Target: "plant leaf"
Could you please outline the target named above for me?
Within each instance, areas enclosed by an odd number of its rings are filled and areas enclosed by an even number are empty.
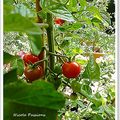
[[[82,75],[83,78],[87,78],[91,80],[96,80],[96,81],[100,80],[100,69],[98,65],[95,60],[93,55],[91,55],[87,65],[85,68],[85,70]]]
[[[30,20],[25,17],[24,17],[19,14],[4,14],[4,31],[8,32],[11,31],[24,32],[29,33],[33,32],[39,34],[41,34],[42,33],[38,27],[33,24]]]
[[[17,75],[17,69],[15,68],[10,71],[4,74],[4,85],[5,85],[18,80]]]
[[[14,84],[10,84],[6,86],[5,87],[4,91],[5,95],[5,98],[9,99],[12,102],[14,102],[25,105],[29,105],[35,107],[40,107],[56,110],[58,110],[64,106],[65,100],[62,94],[58,93],[54,88],[53,85],[47,82],[43,81],[36,81],[31,84],[27,84],[23,82],[19,81],[20,82],[14,82]]]
[[[51,0],[48,1],[50,2],[43,0],[41,0],[40,3],[42,7],[42,9],[46,12],[48,12],[54,15],[55,16],[67,21],[74,21],[74,18],[71,13],[70,13],[66,7],[59,3]]]

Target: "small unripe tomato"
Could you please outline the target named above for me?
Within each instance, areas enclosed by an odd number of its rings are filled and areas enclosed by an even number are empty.
[[[75,78],[79,76],[77,75],[79,75],[81,71],[81,67],[78,63],[74,62],[65,62],[62,66],[62,72],[65,77],[70,78]]]
[[[44,73],[44,71],[42,67],[40,66],[34,67],[36,68],[30,68],[28,65],[26,68],[25,66],[24,74],[25,76],[29,81],[30,82],[34,81],[42,77],[43,77]]]
[[[39,61],[39,60],[38,56],[32,55],[34,54],[28,53],[30,54],[25,54],[23,57],[23,58],[25,65],[33,63],[33,64],[38,61]]]
[[[55,20],[55,24],[61,25],[60,26],[64,24],[65,20],[59,19],[61,18],[56,18]]]

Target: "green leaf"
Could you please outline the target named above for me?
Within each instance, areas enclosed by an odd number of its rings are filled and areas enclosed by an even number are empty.
[[[92,90],[90,86],[88,85],[82,85],[81,88],[83,90],[90,95],[92,94]]]
[[[10,54],[6,52],[4,52],[3,54],[4,56],[3,57],[4,61],[3,59],[4,63],[5,64],[10,63],[12,61],[16,59],[17,59],[17,57]]]
[[[13,69],[17,69],[17,73],[18,75],[22,75],[24,70],[24,64],[22,59],[18,56],[14,56],[9,54],[10,53],[4,52],[4,64],[10,63],[12,68]]]
[[[4,74],[4,85],[5,85],[18,80],[17,75],[17,69],[12,69],[12,70]]]
[[[18,59],[17,62],[17,73],[18,75],[22,75],[24,70],[24,63],[22,59]]]
[[[97,23],[101,23],[102,21],[95,17],[90,21],[94,23],[94,22]]]
[[[51,0],[49,2],[44,0],[41,0],[40,3],[42,7],[42,9],[46,12],[53,14],[55,16],[67,21],[74,21],[74,17],[72,15],[65,6],[64,6],[58,2],[55,2]]]
[[[77,81],[72,81],[71,86],[72,90],[75,92],[80,92],[81,90],[81,84]]]
[[[8,99],[4,99],[4,119],[6,120],[10,120],[8,119],[13,120],[17,120],[18,118],[18,116],[14,116],[17,115],[19,115],[19,114],[23,115],[23,114],[26,116],[19,116],[19,120],[20,119],[25,120],[56,120],[57,115],[57,111],[55,110],[50,109],[46,108],[38,107],[34,107],[29,105],[25,105],[18,103],[9,101]]]
[[[87,4],[86,0],[79,0],[81,6],[84,7],[87,5]]]
[[[68,9],[73,12],[77,12],[77,6],[76,8],[77,4],[77,0],[69,0],[69,2],[67,6]]]
[[[17,74],[21,76],[22,74],[23,76],[24,67],[24,63],[22,59],[21,58],[17,58],[19,59],[16,59],[12,61],[11,60],[11,64],[12,68],[17,68]]]
[[[87,78],[91,80],[96,80],[96,81],[100,80],[100,69],[98,65],[95,60],[93,55],[91,55],[88,62],[87,67],[86,65],[85,70],[82,75],[83,78]]]
[[[92,13],[94,17],[95,17],[102,21],[102,17],[100,13],[98,8],[94,6],[91,6],[87,7],[86,11],[87,10],[91,13]]]
[[[83,25],[79,22],[75,22],[77,23],[72,23],[74,24],[60,26],[58,29],[62,31],[63,29],[63,33],[65,31],[70,31],[71,29],[71,31],[80,29]]]
[[[4,14],[4,31],[8,32],[11,31],[24,32],[28,33],[32,33],[33,32],[34,33],[41,34],[41,32],[39,28],[33,24],[30,20],[25,17],[24,17],[19,14]]]
[[[8,4],[6,5],[10,5],[14,3],[14,1],[12,0],[5,0],[3,1],[5,5]]]
[[[89,119],[91,120],[104,120],[102,116],[98,114],[94,114],[93,113],[92,118]]]
[[[115,116],[115,109],[112,105],[108,105],[103,107],[106,113],[110,115],[111,117]]]
[[[12,83],[14,84],[10,84],[6,86],[5,87],[4,91],[5,95],[4,96],[12,102],[13,102],[25,105],[29,105],[35,107],[40,107],[56,110],[58,110],[64,106],[65,100],[62,94],[59,93],[55,90],[53,85],[47,82],[43,81],[36,81],[31,84],[27,84],[21,81],[17,82]]]
[[[43,46],[42,45],[42,35],[38,34],[30,34],[29,37],[30,44],[31,48],[31,52],[35,55],[39,55],[41,50]]]

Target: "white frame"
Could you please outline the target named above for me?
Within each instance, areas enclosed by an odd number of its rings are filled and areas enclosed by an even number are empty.
[[[120,100],[119,102],[120,98],[120,52],[119,54],[120,48],[120,37],[119,39],[120,35],[120,32],[119,34],[120,30],[120,7],[119,9],[120,1],[119,0],[115,0],[115,10],[116,8],[115,14],[115,18],[116,18],[115,22],[116,26],[115,24],[116,28],[115,26],[116,30],[116,38],[115,36],[116,40],[115,47],[116,51],[115,56],[116,59],[115,60],[116,74],[116,105],[115,110],[116,108],[115,113],[115,118],[116,120],[120,120]]]
[[[116,70],[116,105],[115,110],[116,108],[115,116],[115,120],[120,120],[120,52],[119,54],[120,48],[120,37],[119,39],[120,35],[120,9],[119,5],[120,7],[120,2],[119,0],[115,0],[115,9],[116,9],[115,13],[116,23],[115,21],[116,27],[116,35],[115,39],[116,37],[115,43],[116,41],[115,47],[116,51],[115,55],[116,53],[115,58],[116,58],[115,60],[116,66],[115,64]],[[0,3],[0,120],[3,120],[3,0],[1,0]]]
[[[0,3],[0,120],[3,120],[3,0],[1,0]]]

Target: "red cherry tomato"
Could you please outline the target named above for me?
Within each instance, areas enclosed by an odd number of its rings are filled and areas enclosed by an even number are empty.
[[[36,68],[30,68],[28,65],[26,68],[25,66],[24,74],[29,81],[31,82],[40,78],[43,77],[44,73],[43,68],[40,66],[34,67]]]
[[[66,21],[59,18],[56,18],[55,20],[55,24],[57,24],[61,26],[61,25]]]
[[[79,75],[81,71],[81,67],[78,63],[74,62],[65,62],[62,66],[62,72],[65,77],[70,78],[75,78],[79,76],[77,75]]]
[[[39,59],[37,56],[30,54],[25,54],[23,57],[23,58],[25,65],[32,63],[34,63],[40,60]]]

